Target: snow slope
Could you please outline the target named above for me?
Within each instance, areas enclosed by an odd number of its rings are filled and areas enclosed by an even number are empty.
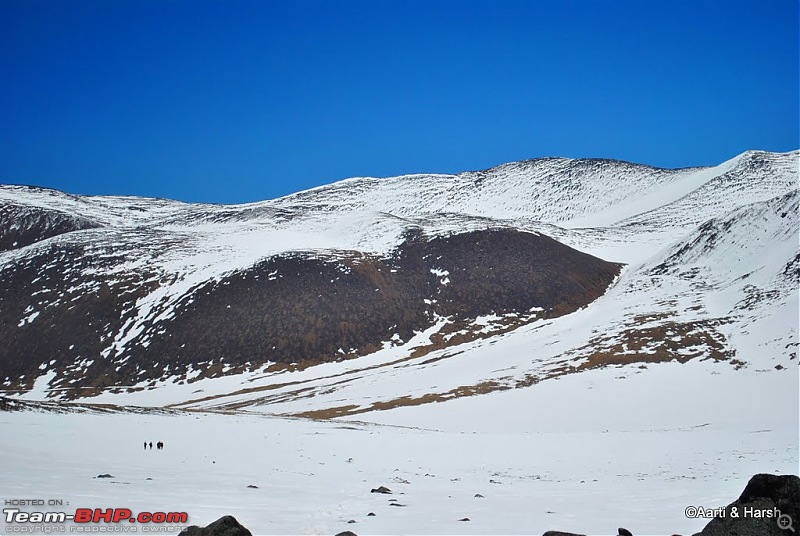
[[[218,409],[250,408],[269,413],[296,414],[355,406],[344,413],[359,414],[368,410],[457,398],[466,394],[504,390],[530,385],[568,373],[606,366],[656,367],[659,363],[695,359],[714,361],[721,372],[738,374],[739,369],[772,371],[776,374],[796,374],[798,329],[797,257],[798,192],[794,191],[767,201],[752,203],[707,223],[642,262],[628,266],[607,294],[586,308],[558,319],[537,321],[505,334],[413,356],[412,348],[421,347],[448,319],[400,347],[391,345],[370,356],[288,372],[260,372],[177,385],[171,380],[164,380],[165,389],[121,394],[105,394],[92,399],[99,402]],[[499,319],[476,319],[475,327],[486,326]]]

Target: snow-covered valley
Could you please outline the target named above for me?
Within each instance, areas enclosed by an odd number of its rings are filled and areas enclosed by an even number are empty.
[[[538,534],[554,529],[590,534],[613,534],[620,525],[639,535],[699,532],[708,519],[686,519],[684,509],[691,505],[715,508],[729,504],[755,472],[797,473],[798,452],[796,375],[749,372],[730,374],[727,365],[665,364],[654,370],[596,370],[543,383],[533,388],[365,415],[373,423],[342,420],[322,422],[245,414],[60,414],[13,412],[0,414],[4,434],[0,441],[5,462],[0,472],[4,498],[63,499],[72,508],[129,508],[135,511],[188,512],[190,524],[203,525],[230,513],[255,534],[333,534],[348,529],[360,534]],[[141,449],[143,440],[165,441],[163,451]],[[393,490],[391,495],[369,493],[381,485]]]

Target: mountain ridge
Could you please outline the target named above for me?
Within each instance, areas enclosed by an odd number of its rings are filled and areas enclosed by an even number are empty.
[[[439,363],[447,352],[470,353],[499,337],[523,338],[528,326],[542,333],[596,308],[601,288],[561,296],[562,304],[538,302],[534,273],[523,270],[550,255],[548,262],[564,262],[576,250],[600,259],[579,263],[585,286],[592,262],[606,268],[600,284],[611,296],[620,285],[652,285],[661,276],[646,263],[709,221],[736,214],[743,207],[785,197],[796,204],[798,151],[787,153],[746,152],[716,167],[667,170],[603,159],[534,159],[456,175],[409,175],[386,179],[351,179],[273,200],[241,205],[209,205],[133,197],[85,197],[17,186],[0,186],[0,236],[0,245],[12,245],[0,254],[0,311],[4,311],[4,337],[13,344],[0,353],[0,379],[8,393],[33,393],[42,381],[54,395],[82,398],[118,391],[120,396],[237,375],[244,384],[262,375],[310,374],[327,362],[370,362],[392,348],[398,359]],[[653,345],[667,330],[703,349],[694,355],[737,361],[720,313],[713,319],[682,315],[656,304],[675,298],[637,295],[654,304],[619,306],[607,317],[620,319],[603,339],[588,334],[549,357],[548,372],[526,372],[504,381],[481,372],[449,396],[529,385],[565,371],[580,372],[593,354],[597,367],[619,362],[626,347],[662,348],[662,359],[682,359],[675,344]],[[316,279],[295,279],[296,288],[315,288],[328,313],[312,313],[311,297],[304,298],[306,323],[286,328],[293,349],[277,360],[266,357],[272,344],[258,337],[232,358],[224,343],[201,343],[191,354],[214,348],[211,355],[188,359],[179,345],[158,343],[178,334],[176,323],[198,307],[208,292],[220,297],[181,338],[214,332],[214,318],[226,318],[228,290],[249,280],[238,300],[243,303],[288,274]],[[373,292],[390,291],[404,303],[389,316],[377,314],[386,307],[376,302],[337,329],[323,328],[330,319],[343,317],[347,299],[332,306],[334,291],[350,296],[355,280],[339,288],[336,279],[354,271],[368,276],[359,286],[373,280]],[[423,248],[444,247],[411,271],[391,260],[416,240]],[[12,243],[23,220],[12,207],[32,207],[31,230],[40,222],[41,238],[22,245]],[[262,321],[244,317],[223,323],[255,334],[281,315],[261,313]],[[61,324],[102,344],[80,353],[80,341],[59,344]],[[737,286],[736,293],[785,300],[787,289],[765,280],[757,293]],[[173,349],[157,360],[137,362],[150,346]],[[702,301],[706,291],[682,287],[680,300]],[[659,317],[660,324],[644,332],[631,321]],[[244,309],[252,311],[273,298],[265,294]],[[68,224],[86,227],[57,232],[64,213]],[[371,332],[362,327],[379,317],[386,323]],[[458,279],[459,268],[485,276]],[[394,282],[410,276],[413,282],[392,290]],[[569,261],[550,278],[567,275]],[[666,275],[683,285],[680,271]],[[790,216],[783,224],[792,234],[794,222]],[[459,260],[446,266],[435,257]],[[480,269],[480,262],[506,259]],[[723,256],[706,275],[712,278]],[[785,267],[791,255],[779,254]],[[441,296],[461,304],[453,308]],[[648,361],[640,351],[633,360]],[[64,324],[66,311],[74,319]]]

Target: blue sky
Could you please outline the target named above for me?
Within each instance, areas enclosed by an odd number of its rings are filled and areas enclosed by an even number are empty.
[[[717,164],[748,149],[786,151],[799,148],[798,2],[794,0],[725,1],[503,0],[371,0],[217,1],[195,0],[0,0],[0,183],[36,184],[75,193],[142,195],[227,204],[267,199],[352,176],[385,176],[421,172],[454,172],[487,168],[504,162],[544,156],[609,157],[668,167]]]

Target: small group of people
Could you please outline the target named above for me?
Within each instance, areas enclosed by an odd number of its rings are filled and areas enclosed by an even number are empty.
[[[151,451],[153,447],[153,444],[151,440],[149,443],[146,440],[144,443],[144,450],[148,450],[148,447]],[[157,450],[163,450],[164,446],[164,442],[160,441],[156,443]]]

